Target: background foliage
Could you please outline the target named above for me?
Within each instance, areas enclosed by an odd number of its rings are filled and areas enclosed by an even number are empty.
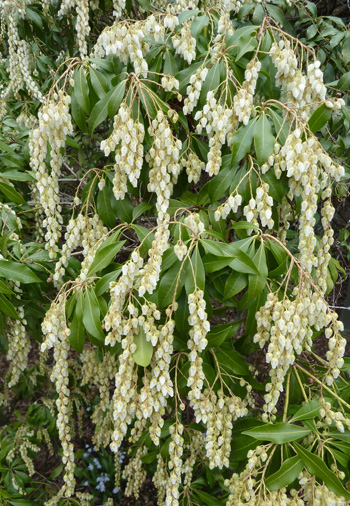
[[[338,315],[349,256],[348,206],[350,49],[349,12],[343,8],[337,18],[311,2],[227,2],[95,1],[15,1],[0,1],[1,24],[0,239],[0,347],[3,371],[1,394],[0,498],[3,504],[140,504],[137,500],[161,505],[302,504],[350,504],[350,360]]]

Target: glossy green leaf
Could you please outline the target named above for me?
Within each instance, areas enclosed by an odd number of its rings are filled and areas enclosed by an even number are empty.
[[[318,416],[321,405],[320,401],[317,399],[313,399],[312,401],[308,402],[301,407],[294,415],[290,421],[293,422],[310,419],[310,418],[314,418]]]
[[[10,185],[6,183],[0,181],[0,191],[6,196],[9,201],[14,202],[20,204],[26,204],[26,202],[20,194]],[[5,174],[3,174],[4,176],[5,178]]]
[[[319,131],[328,121],[331,117],[332,113],[332,109],[325,106],[325,104],[323,104],[317,108],[312,115],[308,122],[308,125],[312,133],[315,133]]]
[[[257,266],[254,260],[246,253],[240,249],[235,248],[234,253],[235,259],[230,262],[229,266],[234,270],[238,272],[250,274],[260,274]]]
[[[275,138],[272,133],[272,128],[267,116],[264,112],[255,124],[254,129],[254,145],[257,158],[258,164],[261,165],[266,162],[269,157],[273,152],[275,143]]]
[[[0,277],[4,277],[6,279],[13,281],[17,281],[24,284],[34,283],[41,282],[40,278],[38,278],[30,268],[22,264],[17,263],[12,261],[4,260],[0,260]]]
[[[249,374],[249,369],[247,364],[244,358],[237,351],[232,349],[228,350],[221,348],[216,351],[216,356],[220,366],[223,370],[230,374],[236,374],[245,375]]]
[[[86,290],[84,297],[83,316],[83,323],[87,332],[100,341],[104,341],[104,335],[101,324],[100,317],[100,310],[98,302],[94,291],[91,287],[90,289]]]
[[[161,309],[171,304],[174,299],[176,300],[180,294],[183,285],[179,279],[179,273],[181,264],[177,261],[164,275],[160,281],[158,292],[158,304]]]
[[[281,444],[297,440],[306,437],[311,431],[307,428],[287,423],[280,422],[275,424],[267,424],[251,429],[242,433],[245,434],[255,438],[255,439],[265,441],[270,441],[277,444]]]
[[[200,98],[200,103],[202,104],[206,103],[207,99],[207,93],[210,91],[216,90],[220,82],[220,60],[216,60],[214,64],[210,69],[202,86]]]
[[[12,318],[17,319],[19,319],[18,313],[13,305],[4,295],[0,293],[0,311],[4,313]]]
[[[115,281],[120,274],[122,270],[121,268],[120,268],[106,274],[101,278],[98,280],[95,286],[95,292],[97,297],[101,296],[104,293],[109,289],[109,286],[110,282]]]
[[[220,346],[226,340],[233,337],[240,327],[242,323],[242,320],[237,320],[237,321],[230,323],[218,325],[211,328],[206,337],[208,341],[208,348]]]
[[[98,249],[96,253],[95,257],[91,265],[87,274],[89,276],[93,275],[93,274],[102,270],[111,263],[115,256],[125,243],[125,241],[120,241],[117,243],[105,245],[103,243]]]
[[[191,257],[191,261],[187,262],[188,267],[187,269],[185,286],[186,292],[188,295],[194,292],[196,287],[199,289],[204,290],[205,286],[205,271],[202,259],[200,255],[198,243],[195,248]]]
[[[270,490],[278,490],[291,484],[298,476],[304,466],[303,462],[299,456],[294,456],[284,461],[281,467],[277,472],[270,476],[266,478],[265,483],[266,487]]]
[[[134,342],[136,345],[136,350],[133,355],[133,359],[136,364],[146,367],[150,364],[152,358],[153,352],[153,347],[151,342],[146,340],[146,335],[144,331],[143,327],[139,326],[138,333],[134,335]]]
[[[95,104],[91,112],[89,120],[89,130],[91,135],[98,125],[99,125],[107,118],[108,114],[112,115],[112,112],[116,112],[118,110],[124,96],[126,83],[124,80],[111,90],[101,99]]]
[[[248,279],[247,274],[239,272],[233,271],[228,278],[225,284],[224,299],[228,299],[234,296],[240,292],[246,287],[248,283]]]
[[[101,99],[105,96],[108,91],[108,84],[106,79],[104,75],[100,72],[92,67],[89,68],[89,73],[92,86],[95,92],[100,99]]]
[[[343,485],[339,479],[327,466],[322,459],[297,443],[294,443],[293,445],[296,451],[304,463],[304,464],[310,473],[323,481],[327,488],[336,494],[350,499],[350,493],[345,489]]]
[[[253,135],[256,122],[256,118],[249,120],[247,125],[240,127],[234,135],[233,138],[232,154],[231,163],[231,167],[233,167],[241,161],[246,155],[250,150],[252,145],[253,139]]]
[[[70,325],[70,329],[69,342],[73,349],[79,353],[83,351],[85,343],[85,330],[82,318],[75,314]]]
[[[90,114],[90,109],[89,90],[84,68],[80,67],[74,72],[74,94],[79,105],[83,109],[86,114]]]

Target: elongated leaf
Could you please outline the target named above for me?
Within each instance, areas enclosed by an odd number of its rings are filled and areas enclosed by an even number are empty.
[[[116,221],[116,216],[113,210],[112,203],[115,198],[113,193],[112,186],[108,179],[105,186],[102,190],[98,192],[97,201],[97,209],[99,216],[105,225],[111,228],[115,227]]]
[[[200,255],[198,244],[197,244],[191,258],[191,262],[192,263],[188,262],[188,269],[187,269],[185,286],[186,292],[188,295],[194,292],[196,286],[203,291],[205,287],[205,272],[203,263],[202,259]]]
[[[140,216],[153,207],[152,204],[146,202],[142,202],[133,209],[132,216],[132,221],[134,221]]]
[[[18,313],[13,305],[4,295],[0,293],[0,311],[15,319],[19,319]]]
[[[15,294],[14,293],[5,282],[0,279],[0,293],[11,295]]]
[[[231,162],[231,167],[233,167],[240,162],[249,151],[250,151],[253,139],[253,135],[256,122],[256,118],[250,120],[248,124],[239,128],[233,137],[232,155]]]
[[[272,128],[270,123],[265,113],[263,113],[258,120],[255,125],[254,130],[254,145],[257,158],[258,164],[261,165],[266,161],[273,152],[275,142],[275,138],[272,133]]]
[[[228,265],[229,265],[232,260],[232,257],[223,257],[225,256],[220,257],[212,254],[208,254],[203,257],[203,263],[205,271],[205,272],[210,273],[216,272],[216,271],[220,270]]]
[[[74,72],[74,94],[79,105],[83,109],[86,114],[90,114],[90,109],[89,90],[84,68],[80,67]]]
[[[235,259],[229,264],[232,269],[238,272],[250,274],[260,274],[260,273],[253,259],[246,253],[240,249],[236,248],[234,252]]]
[[[108,86],[107,81],[103,74],[92,67],[89,68],[89,73],[92,86],[98,97],[101,99],[105,96],[108,91]]]
[[[269,490],[278,490],[291,484],[298,476],[300,472],[304,466],[303,462],[299,456],[295,456],[288,459],[284,462],[279,470],[275,473],[267,478],[265,482],[266,485]]]
[[[244,273],[234,271],[230,275],[227,280],[225,284],[224,299],[228,299],[232,297],[243,290],[247,286],[248,282],[248,276]]]
[[[332,109],[326,107],[325,104],[323,104],[315,110],[308,122],[308,125],[312,133],[315,133],[321,129],[327,122],[330,118],[332,113]]]
[[[14,202],[20,204],[26,204],[26,202],[23,198],[13,187],[6,183],[2,182],[0,182],[0,191],[7,197],[9,201]],[[4,174],[4,178],[6,173]]]
[[[230,374],[238,374],[245,375],[249,374],[249,369],[247,364],[244,358],[237,351],[232,349],[228,350],[220,348],[216,353],[216,356],[222,369]]]
[[[176,75],[178,71],[178,67],[176,63],[175,59],[170,50],[167,50],[165,54],[164,61],[164,66],[163,68],[164,74],[175,76]]]
[[[205,15],[204,15],[196,17],[192,22],[191,25],[191,31],[194,38],[197,38],[205,26],[207,26],[209,22],[209,17]]]
[[[89,126],[90,134],[92,134],[96,127],[102,123],[107,117],[109,113],[110,116],[118,110],[121,102],[124,96],[125,88],[126,84],[124,80],[114,88],[107,93],[103,98],[96,103],[92,110],[91,115],[89,119]]]
[[[210,195],[211,202],[216,202],[223,197],[224,197],[232,181],[233,172],[229,167],[225,167],[208,183],[207,190],[209,197]]]
[[[0,260],[0,277],[4,277],[6,279],[13,281],[18,281],[21,283],[26,284],[40,282],[41,284],[41,280],[34,274],[30,268],[22,264],[6,260]]]
[[[135,352],[133,355],[134,362],[139,365],[146,367],[150,364],[153,353],[153,347],[150,341],[146,341],[146,335],[143,328],[140,325],[139,328],[138,333],[134,335],[134,342],[137,347]]]
[[[208,348],[219,346],[227,339],[232,338],[241,326],[242,320],[239,320],[234,322],[226,324],[219,325],[211,328],[206,337],[208,341]]]
[[[82,319],[75,314],[71,323],[70,328],[69,342],[73,349],[79,353],[83,352],[85,341],[85,330],[84,325]]]
[[[336,494],[350,499],[350,494],[344,487],[339,479],[326,465],[321,458],[312,453],[308,450],[297,443],[294,443],[293,445],[296,451],[304,463],[309,472],[313,475],[322,480],[329,489]]]
[[[101,324],[100,317],[100,310],[98,302],[95,293],[93,289],[90,289],[85,292],[84,300],[83,315],[83,323],[87,332],[100,341],[104,341],[104,335]]]
[[[113,271],[109,273],[104,275],[103,277],[98,280],[95,286],[95,292],[97,297],[98,297],[104,293],[109,289],[109,286],[110,282],[115,281],[120,274],[121,272],[121,268]]]
[[[218,59],[209,71],[203,84],[202,87],[200,98],[200,103],[203,104],[207,101],[207,94],[209,91],[216,90],[220,82],[220,62]]]
[[[256,439],[265,441],[269,441],[273,442],[277,444],[281,444],[297,440],[306,437],[311,431],[303,427],[286,423],[281,422],[274,424],[266,424],[249,430],[242,433],[253,437]]]
[[[160,281],[158,293],[158,303],[160,308],[163,308],[169,305],[172,301],[177,299],[181,292],[182,286],[183,286],[181,280],[178,281],[179,270],[181,265],[178,261],[167,271]]]
[[[318,399],[313,399],[312,401],[308,402],[301,407],[295,414],[290,421],[293,422],[310,419],[311,418],[315,418],[319,413],[320,407],[321,409],[321,404]]]
[[[109,265],[123,245],[124,245],[125,241],[121,241],[114,244],[108,244],[107,246],[103,244],[98,248],[97,252],[88,272],[88,275],[91,275],[104,269],[108,265]]]

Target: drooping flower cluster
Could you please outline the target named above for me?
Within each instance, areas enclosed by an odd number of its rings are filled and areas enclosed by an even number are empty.
[[[69,416],[69,399],[70,395],[69,384],[69,375],[68,352],[70,347],[69,340],[70,331],[66,325],[65,306],[65,300],[61,299],[57,302],[53,302],[50,308],[46,314],[42,325],[42,329],[45,339],[41,346],[42,351],[54,347],[54,359],[55,363],[50,377],[51,381],[55,383],[56,391],[58,395],[56,402],[57,410],[58,411],[56,424],[63,451],[62,461],[65,466],[65,473],[63,478],[65,483],[61,491],[69,498],[74,492],[75,484],[74,471],[75,467],[74,460],[74,447],[71,441],[71,430]]]
[[[115,151],[115,176],[113,182],[113,189],[114,195],[117,200],[124,199],[127,189],[127,178],[134,187],[137,186],[143,162],[143,153],[144,125],[138,121],[134,121],[131,115],[131,111],[124,101],[114,119],[114,127],[111,136],[106,140],[101,142],[101,148],[106,156]]]
[[[276,404],[283,389],[284,378],[290,366],[294,363],[296,356],[304,350],[310,350],[312,345],[313,326],[317,331],[326,328],[326,335],[329,339],[335,331],[333,339],[329,344],[330,348],[328,359],[332,368],[332,376],[327,376],[327,383],[332,384],[333,378],[339,376],[339,367],[342,367],[346,341],[338,334],[338,328],[342,327],[342,323],[337,321],[336,316],[330,313],[326,303],[319,293],[310,289],[309,283],[305,281],[293,289],[292,298],[278,299],[278,292],[268,294],[267,301],[256,314],[258,331],[254,337],[254,342],[258,342],[261,348],[269,342],[266,358],[271,367],[270,373],[271,383],[266,384],[266,392],[264,409],[266,413],[274,413]]]
[[[207,94],[206,103],[202,109],[195,114],[195,119],[197,123],[196,129],[197,133],[201,134],[203,129],[205,129],[209,137],[209,145],[210,149],[208,155],[208,161],[206,165],[206,170],[210,176],[217,175],[220,169],[222,163],[221,152],[222,147],[225,143],[230,133],[233,129],[233,123],[232,121],[233,113],[231,109],[220,103],[220,101],[215,98],[215,91],[209,91]]]
[[[299,109],[300,115],[303,119],[307,121],[320,102],[324,101],[326,97],[326,87],[323,82],[323,73],[320,68],[321,63],[317,60],[307,66],[306,76],[303,72],[301,66],[298,61],[296,53],[289,40],[280,40],[279,43],[274,43],[271,48],[270,53],[273,63],[277,69],[276,80],[277,85],[281,85],[283,92],[283,101],[287,103],[294,104]]]
[[[198,70],[190,78],[190,84],[188,85],[186,90],[187,96],[184,101],[183,112],[186,115],[192,112],[196,106],[198,102],[203,83],[204,83],[208,73],[208,69],[206,67],[200,66]]]
[[[149,164],[151,169],[149,175],[148,191],[156,193],[157,197],[157,204],[156,202],[158,221],[159,224],[168,218],[167,212],[169,204],[169,200],[173,191],[173,187],[176,183],[180,172],[179,154],[182,146],[181,140],[175,138],[172,132],[167,119],[162,110],[158,110],[156,118],[152,121],[152,125],[149,130],[150,135],[154,138],[153,143],[145,158]]]
[[[90,266],[95,256],[96,252],[102,241],[107,235],[108,230],[103,225],[98,215],[94,215],[90,217],[79,214],[76,218],[69,221],[65,235],[65,241],[62,248],[62,254],[55,266],[55,272],[53,278],[56,287],[62,286],[62,280],[70,258],[73,252],[81,245],[83,249],[81,253],[84,258],[79,276],[77,281],[84,281]]]
[[[8,383],[8,387],[10,388],[18,383],[21,373],[27,368],[29,352],[31,348],[31,342],[28,334],[26,330],[27,321],[26,321],[24,313],[24,306],[17,307],[18,319],[10,321],[7,334],[8,344],[7,359],[10,363],[9,371],[8,373],[10,380]],[[15,290],[20,291],[19,287],[15,285]],[[16,298],[20,299],[19,294]]]
[[[165,502],[166,506],[179,506],[179,487],[181,483],[181,478],[183,465],[182,458],[184,444],[184,440],[182,436],[183,432],[183,426],[181,423],[177,423],[169,427],[169,429],[172,439],[169,445],[169,460],[168,465],[170,472],[169,480],[166,492],[166,497]]]
[[[76,19],[75,27],[77,34],[78,44],[80,53],[82,58],[87,57],[87,38],[90,32],[89,19],[89,0],[62,0],[60,8],[58,12],[58,16],[65,16],[73,9],[75,9],[77,14]]]
[[[144,482],[146,478],[146,471],[143,467],[143,463],[141,459],[147,452],[147,448],[144,446],[140,446],[136,451],[135,455],[130,459],[123,472],[122,477],[127,480],[127,483],[125,491],[125,496],[129,497],[133,495],[135,499],[139,499],[140,495],[140,489]]]
[[[66,136],[72,134],[73,128],[69,112],[70,96],[61,91],[54,96],[54,100],[47,100],[43,105],[39,111],[39,126],[31,132],[30,139],[30,164],[35,173],[38,192],[39,202],[42,206],[45,215],[45,219],[43,225],[46,229],[45,239],[50,258],[54,258],[58,250],[57,244],[62,224],[61,210],[58,179],[61,173],[62,157],[61,149],[65,146]],[[47,156],[47,145],[49,143],[51,148],[50,155],[50,171],[47,167],[45,160]]]
[[[238,89],[236,94],[233,100],[233,107],[235,114],[240,122],[243,122],[244,125],[247,125],[251,116],[254,111],[254,107],[253,100],[257,82],[259,72],[261,68],[261,63],[258,59],[254,59],[249,62],[245,71],[245,80],[241,88]]]
[[[190,388],[189,395],[190,402],[193,399],[199,399],[203,386],[204,374],[202,364],[202,359],[199,355],[206,347],[208,342],[206,338],[206,335],[210,329],[210,325],[207,319],[207,313],[205,312],[206,304],[204,298],[204,294],[202,290],[196,289],[193,293],[188,296],[189,311],[190,315],[188,321],[191,326],[189,333],[190,338],[187,343],[190,350],[189,359],[191,363],[191,366],[189,370],[187,384]]]
[[[94,48],[94,57],[101,57],[116,54],[125,65],[130,60],[134,66],[135,72],[142,75],[143,77],[147,77],[148,67],[145,56],[149,49],[149,45],[146,38],[150,37],[155,43],[164,39],[164,24],[162,24],[162,17],[157,18],[153,15],[149,15],[144,21],[138,21],[133,23],[121,22],[117,21],[111,27],[107,27],[100,35]]]
[[[181,158],[181,163],[184,168],[186,168],[186,172],[188,176],[188,182],[198,183],[200,178],[201,173],[205,168],[205,163],[199,159],[199,157],[192,151],[190,151],[186,158],[184,157]]]
[[[269,193],[269,184],[262,182],[261,186],[257,187],[256,192],[256,198],[251,198],[248,205],[244,207],[243,212],[246,218],[247,222],[250,222],[256,225],[259,225],[257,220],[259,216],[259,218],[263,227],[267,227],[268,229],[272,229],[274,225],[274,222],[272,218],[272,212],[273,200]],[[237,201],[239,200],[237,195]]]
[[[196,55],[196,39],[192,35],[191,30],[191,26],[190,22],[185,22],[182,26],[180,34],[175,34],[172,38],[173,45],[175,49],[176,53],[183,57],[189,65],[195,59]]]

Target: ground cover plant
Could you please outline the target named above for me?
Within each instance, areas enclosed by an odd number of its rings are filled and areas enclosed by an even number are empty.
[[[342,8],[340,17],[323,15],[315,3],[294,1],[194,0],[187,1],[75,0],[49,1],[1,0],[0,183],[0,344],[2,373],[0,396],[0,497],[3,505],[133,504],[182,505],[350,505],[350,360],[344,328],[333,295],[346,278],[348,247],[347,199],[349,170],[350,13]]]

